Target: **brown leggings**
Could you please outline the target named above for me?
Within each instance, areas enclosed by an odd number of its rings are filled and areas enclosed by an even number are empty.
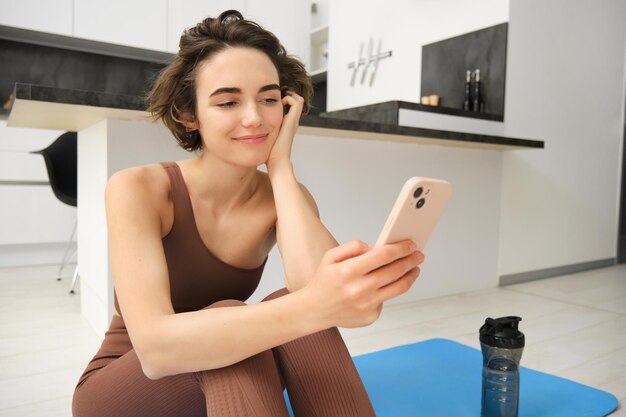
[[[349,354],[337,329],[333,328],[292,341],[256,355],[225,368],[182,374],[151,380],[144,375],[135,352],[133,348],[122,356],[111,360],[106,366],[89,373],[89,367],[75,391],[73,398],[73,417],[96,417],[113,416],[117,417],[168,416],[176,417],[199,416],[220,417],[287,417],[288,413],[282,391],[286,386],[295,417],[369,417],[375,415],[367,394]],[[213,304],[208,308],[244,305],[241,301],[226,300]],[[286,294],[285,289],[268,296],[266,300]]]

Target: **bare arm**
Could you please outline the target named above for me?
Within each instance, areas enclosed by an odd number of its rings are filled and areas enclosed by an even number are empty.
[[[134,347],[138,355],[145,373],[153,379],[167,375],[216,368],[229,365],[267,349],[321,329],[328,325],[312,314],[315,310],[300,293],[255,305],[233,308],[216,308],[181,314],[175,314],[171,303],[168,273],[161,238],[161,221],[145,178],[141,178],[141,173],[132,170],[119,173],[111,178],[106,190],[106,202],[110,247],[110,254],[115,286],[122,312]]]
[[[250,306],[213,308],[187,313],[175,314],[170,297],[168,272],[161,237],[161,218],[158,210],[159,204],[149,186],[155,181],[145,178],[145,173],[135,169],[123,171],[113,176],[106,188],[106,205],[109,230],[110,254],[116,292],[130,337],[145,374],[154,379],[173,374],[219,368],[230,365],[268,349],[317,331],[334,326],[361,326],[369,324],[377,318],[383,302],[408,290],[419,273],[420,255],[406,242],[372,250],[365,244],[352,242],[327,251],[309,284],[300,290],[273,300]]]
[[[328,250],[338,245],[336,240],[321,222],[315,201],[306,188],[297,182],[291,164],[286,164],[279,169],[277,168],[270,172],[278,220],[276,225],[277,241],[285,272],[287,287],[291,292],[303,287],[307,284],[317,269],[322,258]]]
[[[267,164],[269,177],[272,185],[277,214],[276,237],[285,272],[287,287],[291,292],[304,287],[315,273],[324,254],[330,249],[337,246],[337,242],[320,220],[316,203],[306,188],[297,182],[290,159],[291,147],[298,125],[303,105],[303,98],[292,93],[283,98],[283,103],[290,106],[289,112],[285,116],[280,132]]]

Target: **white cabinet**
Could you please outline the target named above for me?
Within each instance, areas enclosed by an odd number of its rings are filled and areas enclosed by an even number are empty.
[[[74,0],[74,37],[139,48],[153,50],[165,51],[167,47],[167,6],[168,0],[110,0],[106,1],[98,0]]]
[[[316,28],[323,27],[328,25],[329,15],[329,0],[311,0],[311,27]]]
[[[52,1],[30,0],[0,0],[0,25],[15,27],[31,30],[56,34],[68,36],[72,36],[72,6],[73,0],[56,0]]]
[[[31,0],[0,0],[0,25],[12,26],[47,33],[57,34],[112,44],[159,51],[177,52],[180,36],[185,29],[194,25],[207,17],[215,17],[225,10],[232,9],[238,10],[246,17],[260,24],[277,35],[289,53],[298,57],[307,65],[310,59],[311,0],[107,0],[57,0],[53,1]]]
[[[184,29],[194,26],[207,17],[216,17],[225,10],[234,9],[239,11],[245,15],[246,0],[213,0],[209,1],[203,0],[168,0],[168,22],[167,45],[167,51],[176,53],[178,50],[178,45],[180,37]]]
[[[247,8],[244,16],[258,23],[275,34],[284,46],[288,54],[297,56],[303,62],[308,66],[310,52],[311,4],[311,0],[247,0]]]
[[[305,63],[309,62],[310,40],[310,12],[311,4],[310,0],[214,0],[210,1],[202,0],[168,0],[168,20],[167,51],[172,52],[177,52],[179,39],[184,29],[194,25],[207,17],[216,17],[222,12],[229,9],[234,9],[240,11],[244,17],[252,20],[274,33],[285,47],[289,54],[298,56]]]
[[[328,62],[328,36],[329,28],[328,24],[329,18],[329,7],[328,0],[313,0],[311,6],[311,26],[312,28],[310,38],[310,54],[308,70],[315,80],[315,77],[326,73]]]
[[[316,28],[311,31],[311,45],[309,65],[308,69],[311,75],[314,76],[327,72],[328,54],[328,34],[329,28],[327,25]]]

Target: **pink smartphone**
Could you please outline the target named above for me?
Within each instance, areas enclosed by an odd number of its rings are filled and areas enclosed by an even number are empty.
[[[418,250],[423,251],[429,238],[430,237],[452,194],[452,185],[448,182],[443,180],[420,177],[412,177],[404,184],[389,216],[377,241],[376,246],[392,243],[402,240],[411,239],[416,243]]]

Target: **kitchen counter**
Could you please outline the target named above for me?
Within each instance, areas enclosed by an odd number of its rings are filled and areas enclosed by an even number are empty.
[[[428,247],[429,269],[424,272],[432,278],[418,281],[411,291],[393,302],[399,303],[497,286],[498,241],[504,151],[543,149],[543,141],[470,133],[462,129],[452,131],[378,122],[306,115],[302,117],[292,151],[292,157],[299,179],[315,197],[325,224],[339,241],[358,240],[374,242],[400,187],[409,177],[417,175],[446,179],[454,184],[455,194]],[[147,111],[144,99],[138,96],[46,87],[32,84],[16,84],[8,121],[9,126],[78,131],[78,174],[77,235],[81,306],[82,314],[100,336],[104,334],[114,310],[112,277],[108,256],[108,239],[103,195],[108,179],[116,172],[129,167],[190,158],[190,154],[179,147],[163,124],[154,122]],[[263,282],[250,301],[258,301],[266,294],[284,286],[282,264],[275,248],[266,266]]]
[[[143,97],[91,91],[73,90],[28,84],[16,83],[8,120],[8,126],[30,127],[74,131],[80,131],[100,121],[108,119],[133,120],[150,120]],[[384,123],[384,120],[372,121],[359,120],[354,117],[342,117],[342,110],[321,116],[306,115],[302,117],[298,134],[328,136],[449,146],[482,148],[500,150],[539,149],[544,147],[544,141],[453,131],[404,126],[391,123]],[[393,102],[419,110],[434,111],[428,106],[402,102]],[[364,106],[370,113],[377,107]],[[379,114],[383,114],[382,107]]]

